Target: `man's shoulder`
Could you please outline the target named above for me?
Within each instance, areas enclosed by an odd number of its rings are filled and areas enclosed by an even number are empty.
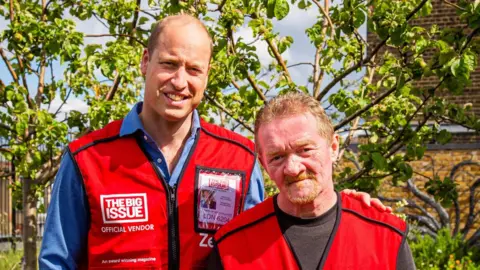
[[[400,234],[405,234],[408,229],[406,222],[400,218],[390,213],[381,211],[374,207],[368,207],[364,205],[361,201],[342,194],[342,211],[351,214],[357,218],[361,219],[367,222],[373,226],[379,226],[386,227]]]
[[[231,235],[242,230],[247,229],[271,217],[275,216],[275,212],[272,198],[268,198],[268,199],[264,201],[252,208],[247,210],[234,218],[226,224],[219,229],[215,235],[215,240],[217,243],[221,241],[230,235]]]
[[[201,119],[200,121],[202,130],[209,135],[215,138],[236,144],[239,144],[247,148],[250,152],[254,153],[254,149],[255,150],[253,141],[237,133],[220,126],[206,122],[205,120]]]
[[[103,141],[106,141],[118,138],[123,119],[111,122],[102,128],[91,132],[80,137],[72,141],[69,145],[70,151],[73,153],[80,151],[89,147],[90,146]]]

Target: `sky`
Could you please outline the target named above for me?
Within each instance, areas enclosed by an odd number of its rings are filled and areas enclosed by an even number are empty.
[[[290,48],[285,51],[282,55],[289,65],[302,62],[313,62],[315,51],[314,47],[310,42],[303,30],[314,24],[319,14],[318,8],[313,7],[306,11],[298,9],[295,5],[291,5],[289,14],[282,21],[273,20],[274,26],[274,30],[279,32],[281,36],[293,36],[294,42]],[[77,30],[86,34],[101,34],[108,33],[108,29],[95,19],[92,18],[86,21],[75,20],[77,24]],[[303,65],[290,68],[289,71],[294,82],[298,84],[305,85],[313,70],[311,66]],[[257,53],[261,63],[265,67],[274,60],[268,53],[266,43],[260,40],[253,44],[257,49]],[[73,109],[85,112],[89,108],[81,98],[71,97],[68,101],[62,108],[61,112],[67,112]],[[234,34],[235,38],[242,37],[246,43],[253,41],[252,32],[245,22],[243,27],[237,29]],[[10,74],[2,60],[0,63],[0,77],[5,83],[9,83],[11,80]],[[108,37],[100,38],[86,38],[84,43],[100,43],[102,44],[114,38]],[[56,79],[62,78],[64,68],[57,63],[54,66],[54,75]],[[29,76],[28,80],[30,89],[36,89],[38,82],[36,76]],[[50,108],[50,111],[56,111],[61,102],[57,96]],[[7,27],[7,23],[0,18],[0,29]],[[322,86],[327,85],[332,78],[326,77],[323,82]],[[362,73],[347,77],[347,79],[351,79],[361,77]],[[360,29],[361,34],[365,37],[366,33],[365,26]],[[51,78],[50,69],[47,72],[47,78]],[[6,44],[2,42],[1,46],[6,49]],[[147,1],[141,1],[145,6]],[[142,9],[148,9],[148,7],[142,7]],[[71,17],[67,13],[66,18]],[[339,88],[337,86],[332,92]]]

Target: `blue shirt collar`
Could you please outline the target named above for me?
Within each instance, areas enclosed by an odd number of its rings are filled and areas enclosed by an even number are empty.
[[[138,102],[131,110],[124,119],[120,131],[120,136],[124,136],[132,134],[139,130],[143,133],[147,134],[141,121],[139,115],[142,112],[143,102]],[[197,110],[194,110],[193,113],[192,132],[192,136],[196,136],[195,135],[200,126],[200,119]]]

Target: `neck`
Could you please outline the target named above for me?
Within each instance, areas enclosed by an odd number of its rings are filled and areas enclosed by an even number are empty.
[[[186,139],[190,133],[193,122],[193,113],[192,113],[184,119],[177,121],[168,121],[157,115],[148,114],[143,112],[140,114],[140,118],[144,127],[146,131],[152,138],[156,143],[159,148],[169,147],[177,145],[181,145]]]
[[[320,193],[311,203],[303,204],[294,204],[287,198],[286,194],[280,193],[277,198],[278,207],[284,212],[292,216],[303,218],[312,218],[317,217],[325,213],[334,206],[337,202],[337,195],[333,189],[331,190],[325,190]]]

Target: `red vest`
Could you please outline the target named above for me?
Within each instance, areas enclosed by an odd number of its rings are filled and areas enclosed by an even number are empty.
[[[213,245],[213,233],[221,226],[242,211],[245,197],[255,161],[254,146],[251,141],[235,133],[205,122],[201,119],[201,129],[197,132],[195,142],[182,169],[177,185],[172,188],[162,179],[158,168],[142,148],[138,136],[131,135],[120,137],[119,132],[122,121],[116,121],[71,143],[69,149],[73,156],[79,172],[82,176],[90,210],[90,227],[88,237],[88,268],[193,269],[206,267],[206,259]]]
[[[405,240],[407,232],[407,226],[404,221],[390,214],[380,212],[374,208],[364,207],[359,200],[342,194],[338,207],[337,219],[329,242],[326,247],[326,256],[320,263],[320,269],[377,269],[381,270],[396,269],[397,256],[401,245]],[[215,235],[215,241],[225,270],[238,269],[285,269],[292,270],[301,268],[281,231],[274,208],[273,199],[271,198],[245,212],[221,228]]]

